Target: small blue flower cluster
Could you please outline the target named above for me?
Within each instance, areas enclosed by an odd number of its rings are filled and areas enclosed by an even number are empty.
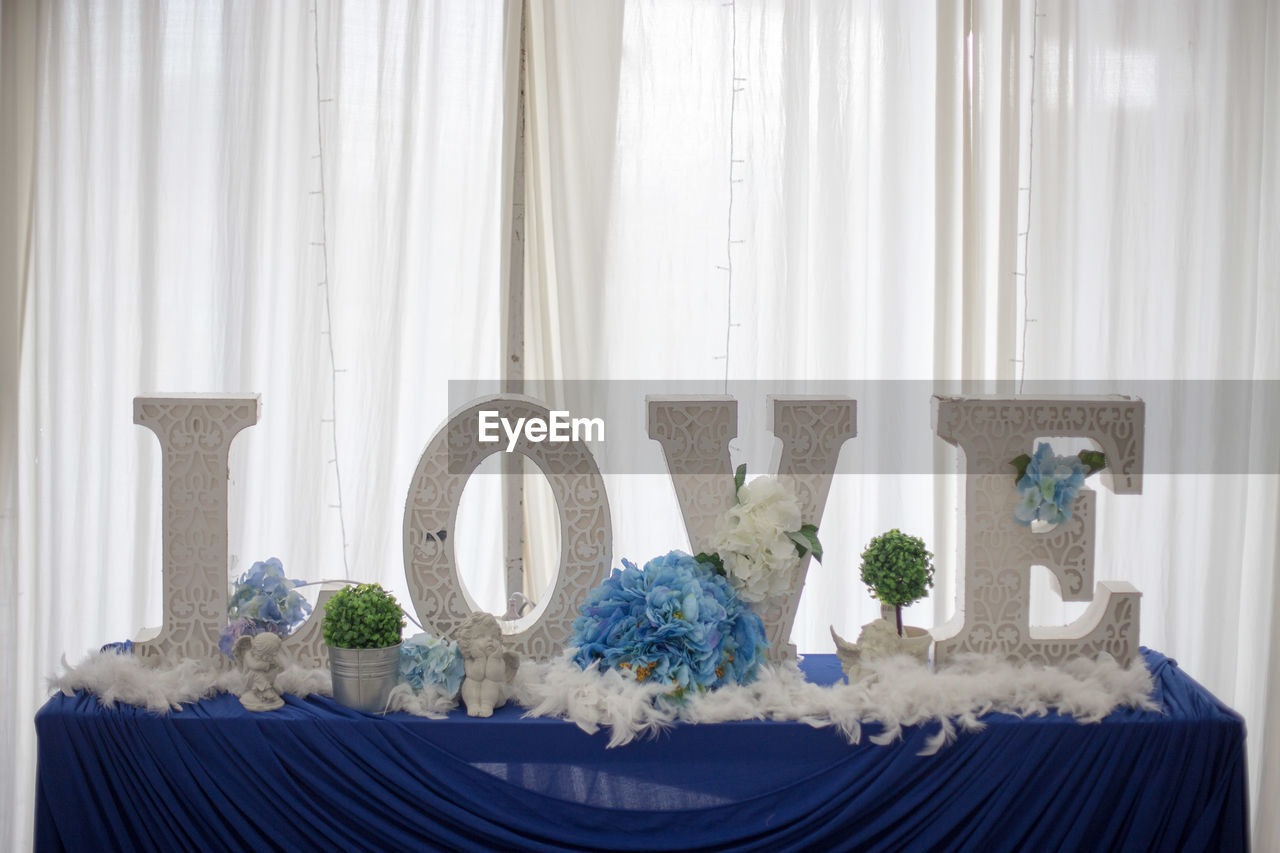
[[[1072,505],[1087,475],[1086,467],[1081,459],[1075,456],[1056,456],[1048,443],[1041,442],[1027,465],[1025,473],[1015,484],[1020,497],[1015,512],[1015,521],[1026,527],[1036,520],[1057,524],[1070,518]]]
[[[419,692],[427,685],[437,686],[450,698],[458,693],[464,676],[464,661],[456,643],[425,633],[420,633],[402,642],[399,667],[401,678],[409,684],[415,692]]]
[[[256,563],[234,583],[228,605],[230,624],[223,628],[219,641],[220,650],[229,656],[235,640],[241,635],[268,632],[285,636],[301,624],[311,612],[311,605],[295,588],[305,582],[286,578],[280,559],[271,558]]]
[[[642,570],[628,560],[587,597],[574,624],[571,645],[576,646],[574,660],[585,669],[592,666],[630,670],[638,680],[670,684],[676,697],[691,689],[708,690],[727,684],[754,682],[762,652],[768,645],[760,618],[739,599],[732,585],[707,565],[682,552],[676,551],[649,561]]]

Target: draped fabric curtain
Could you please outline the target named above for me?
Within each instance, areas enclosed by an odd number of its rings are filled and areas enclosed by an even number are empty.
[[[526,267],[527,374],[542,379],[593,380],[590,404],[618,413],[606,422],[643,420],[642,395],[668,379],[686,380],[703,393],[731,393],[739,398],[738,437],[730,446],[734,464],[746,463],[752,474],[768,472],[774,447],[765,425],[765,394],[780,390],[764,380],[995,378],[1006,368],[982,331],[999,323],[996,297],[965,279],[964,266],[982,269],[992,261],[965,248],[964,188],[980,180],[998,188],[999,145],[982,150],[965,143],[964,103],[1001,93],[964,91],[963,18],[924,2],[859,5],[790,3],[636,4],[534,4],[531,67],[551,103],[531,109],[530,253]],[[823,538],[829,561],[811,566],[793,637],[801,652],[830,649],[829,625],[852,636],[879,612],[857,579],[857,556],[873,534],[897,525],[925,536],[940,554],[954,543],[954,510],[943,512],[933,477],[860,475],[855,456],[888,439],[896,416],[862,409],[856,445],[846,448],[825,514]],[[649,473],[605,474],[613,515],[615,556],[642,562],[673,547],[689,548],[671,485],[654,448]],[[954,606],[949,563],[932,598],[907,613],[917,624],[935,624]],[[999,242],[992,224],[971,226],[978,245]],[[912,417],[928,424],[928,395]],[[946,477],[948,504],[953,507],[955,480]],[[603,38],[577,37],[588,25]],[[546,514],[530,499],[527,515]]]
[[[6,117],[0,123],[0,569],[0,643],[6,651],[0,653],[0,682],[9,687],[0,709],[0,761],[6,769],[0,789],[0,825],[10,827],[8,837],[0,837],[0,843],[29,846],[33,780],[33,733],[29,712],[43,694],[36,662],[20,663],[29,649],[18,641],[17,625],[26,605],[17,578],[19,530],[18,485],[19,396],[23,305],[27,289],[28,241],[32,207],[31,182],[35,135],[37,3],[0,3],[0,116]],[[25,686],[25,701],[19,703],[7,698]]]
[[[838,379],[1098,380],[1273,379],[1278,378],[1276,205],[1280,197],[1276,165],[1279,19],[1266,4],[1004,2],[829,4],[738,1],[731,5],[630,2],[618,8],[622,34],[587,43],[575,35],[590,13],[573,4],[536,4],[532,60],[554,108],[534,115],[530,234],[572,221],[571,238],[532,240],[526,283],[529,374],[551,378],[696,379],[740,397],[734,460],[765,471],[772,449],[755,380]],[[1276,659],[1280,496],[1275,474],[1192,476],[1152,472],[1139,499],[1100,493],[1097,579],[1128,580],[1144,592],[1141,641],[1169,653],[1247,717],[1253,802],[1269,803],[1280,789],[1280,666]],[[810,569],[793,639],[802,651],[828,651],[827,625],[852,634],[876,613],[857,578],[858,553],[872,535],[894,525],[924,534],[940,558],[936,588],[906,618],[919,624],[942,623],[954,609],[956,479],[948,477],[870,476],[858,471],[895,423],[863,405],[857,437],[843,454],[821,529],[828,560]],[[610,477],[615,555],[643,561],[685,540],[678,509],[666,477]],[[1044,571],[1033,572],[1033,622],[1059,625],[1080,616],[1085,606],[1058,601]],[[1261,394],[1233,438],[1259,446],[1274,434],[1274,395]],[[1147,429],[1180,430],[1179,447],[1207,435],[1181,411],[1175,428],[1153,408]],[[1254,808],[1258,849],[1276,846],[1280,823],[1261,805]],[[616,43],[617,78],[602,54]],[[635,393],[615,385],[596,395]]]
[[[13,848],[30,847],[34,744],[31,719],[59,662],[160,623],[159,451],[153,435],[132,423],[132,397],[153,392],[260,392],[260,422],[235,439],[230,460],[230,573],[276,555],[293,578],[379,580],[407,603],[400,536],[408,481],[427,440],[446,417],[449,378],[498,373],[502,171],[504,10],[502,2],[319,4],[317,20],[306,3],[60,2],[16,6],[33,18],[18,44],[37,56],[30,95],[35,168],[28,186],[5,170],[6,239],[4,365],[10,382],[10,348],[21,342],[21,393],[7,392],[0,411],[18,416],[19,449],[4,456],[5,530],[3,721],[0,821]],[[11,246],[10,216],[30,207],[30,232]],[[482,515],[498,515],[496,489],[472,499]],[[477,534],[470,555],[498,562],[501,554]],[[10,85],[10,3],[5,3],[4,82]],[[25,290],[19,337],[7,306]]]
[[[1129,2],[1118,4],[1041,3],[1037,44],[1034,154],[1028,250],[1026,363],[1028,379],[1170,380],[1165,412],[1149,403],[1147,432],[1176,430],[1166,439],[1188,458],[1210,455],[1209,435],[1249,450],[1252,459],[1274,444],[1280,410],[1274,393],[1252,392],[1249,411],[1187,413],[1177,408],[1180,380],[1280,380],[1280,242],[1280,174],[1274,152],[1280,149],[1280,14],[1268,3]],[[1249,731],[1249,767],[1257,849],[1274,849],[1280,842],[1280,819],[1269,806],[1280,798],[1280,589],[1276,576],[1280,558],[1280,478],[1274,470],[1189,476],[1153,471],[1136,500],[1100,492],[1098,546],[1112,565],[1108,574],[1129,580],[1143,592],[1141,641],[1168,654],[1245,717]]]
[[[989,2],[797,3],[769,0],[670,4],[530,2],[524,312],[528,377],[595,381],[579,391],[629,421],[644,418],[631,390],[678,378],[740,397],[734,461],[764,474],[775,449],[764,423],[765,380],[1277,378],[1276,164],[1279,21],[1266,4]],[[235,572],[275,554],[294,577],[377,579],[404,596],[399,526],[407,482],[421,448],[446,415],[448,378],[500,378],[503,131],[504,4],[459,2],[304,6],[230,3],[5,3],[0,23],[2,313],[0,479],[6,696],[0,759],[10,769],[0,817],[16,846],[30,843],[33,714],[56,662],[159,622],[158,452],[150,435],[131,423],[129,398],[150,391],[261,391],[262,419],[232,446],[231,541]],[[1276,521],[1277,477],[1154,477],[1139,498],[1100,496],[1098,579],[1128,580],[1144,591],[1142,642],[1167,652],[1247,716],[1257,847],[1280,844],[1280,824],[1262,805],[1280,792],[1280,683]],[[865,473],[902,419],[928,419],[928,403],[906,414],[860,410],[859,435],[844,450],[821,529],[829,558],[811,568],[793,639],[802,651],[829,651],[828,625],[851,636],[877,612],[857,578],[858,556],[870,536],[894,526],[923,535],[940,558],[937,585],[906,621],[939,624],[955,609],[956,478]],[[616,556],[640,561],[686,544],[671,484],[662,474],[608,474]],[[470,592],[488,608],[501,607],[498,488],[480,476],[466,488],[457,545]],[[525,508],[530,592],[543,590],[557,549],[545,490],[529,489]],[[1260,406],[1242,439],[1263,443],[1276,416]],[[1045,602],[1035,615],[1061,623],[1079,611]],[[933,465],[945,471],[955,458],[940,447]]]

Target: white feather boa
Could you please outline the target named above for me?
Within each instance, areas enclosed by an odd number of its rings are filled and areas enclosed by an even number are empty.
[[[400,682],[391,690],[387,711],[404,711],[413,715],[437,719],[442,719],[451,711],[458,707],[457,697],[449,695],[435,685],[425,685],[421,691],[415,694],[410,686],[404,682]]]
[[[981,715],[994,711],[1020,716],[1043,715],[1054,709],[1083,723],[1098,722],[1118,706],[1160,710],[1150,699],[1153,682],[1141,659],[1124,669],[1107,656],[1095,661],[1079,659],[1057,667],[1035,666],[976,656],[963,657],[935,673],[909,657],[886,658],[864,665],[871,674],[853,685],[842,683],[827,687],[807,683],[796,664],[762,666],[756,682],[689,696],[682,704],[664,699],[664,685],[640,682],[616,670],[581,670],[567,654],[548,662],[523,661],[510,689],[511,699],[527,709],[526,716],[551,716],[571,721],[589,734],[608,728],[610,748],[657,733],[677,722],[712,723],[739,720],[799,721],[815,727],[834,726],[851,744],[860,742],[863,723],[878,721],[885,729],[870,740],[883,745],[902,737],[902,727],[931,723],[939,725],[920,754],[932,754],[955,739],[957,731],[982,729]],[[108,651],[90,654],[82,663],[70,667],[63,657],[64,672],[49,679],[50,687],[69,695],[81,689],[93,692],[106,707],[122,701],[162,714],[221,692],[242,693],[246,684],[240,671],[193,660],[157,663]],[[417,694],[402,683],[394,689],[387,709],[439,719],[458,706],[457,699],[430,687]],[[327,669],[307,669],[291,663],[277,678],[281,691],[303,697],[312,694],[331,695],[331,679]]]
[[[244,674],[235,668],[222,668],[209,661],[153,661],[111,651],[92,652],[80,663],[72,667],[62,658],[63,672],[48,679],[49,688],[71,695],[79,689],[95,694],[103,706],[112,707],[119,701],[161,714],[223,692],[240,695],[247,687]],[[429,686],[417,695],[403,682],[393,689],[387,711],[405,711],[420,716],[441,718],[457,706],[457,701],[437,688]],[[332,696],[331,674],[327,668],[306,668],[290,662],[277,677],[279,692],[304,697],[314,694]]]
[[[246,688],[245,675],[237,669],[220,667],[209,661],[183,660],[178,661],[150,660],[111,651],[92,652],[79,664],[71,666],[63,655],[62,662],[63,672],[48,678],[49,687],[70,696],[78,690],[85,690],[95,694],[103,706],[112,707],[119,701],[162,714],[222,692],[240,695]],[[331,695],[331,680],[328,670],[306,668],[290,663],[276,678],[281,692],[304,697],[311,694]]]
[[[608,727],[611,748],[657,732],[677,722],[704,723],[759,719],[802,722],[816,727],[835,726],[850,743],[860,742],[862,723],[878,721],[885,729],[871,740],[884,745],[901,737],[903,727],[934,722],[940,726],[920,754],[932,754],[955,739],[958,729],[969,731],[983,728],[979,716],[994,711],[1020,716],[1043,715],[1054,709],[1083,723],[1098,722],[1118,706],[1160,710],[1151,700],[1152,680],[1141,659],[1125,670],[1108,656],[1096,661],[1080,659],[1054,669],[976,656],[965,657],[935,673],[908,657],[893,657],[866,664],[871,674],[853,685],[842,683],[827,687],[807,683],[796,664],[762,666],[756,682],[689,696],[683,704],[662,700],[663,686],[638,682],[616,671],[583,671],[565,655],[547,663],[525,662],[517,674],[514,695],[530,716],[556,716],[573,722],[589,734]]]

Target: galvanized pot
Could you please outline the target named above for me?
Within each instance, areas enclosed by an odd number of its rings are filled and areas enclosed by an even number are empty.
[[[399,664],[401,644],[377,649],[351,649],[328,646],[328,657],[332,677],[333,697],[339,703],[353,709],[373,713],[385,713],[390,692],[399,679]]]

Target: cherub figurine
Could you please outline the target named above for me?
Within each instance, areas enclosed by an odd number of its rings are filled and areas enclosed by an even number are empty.
[[[276,685],[276,678],[283,668],[279,661],[282,644],[281,637],[268,631],[254,635],[241,635],[233,646],[233,655],[242,670],[248,677],[248,687],[239,697],[241,704],[249,711],[269,711],[282,707],[284,702]]]
[[[513,679],[519,664],[519,656],[515,651],[504,652],[501,629],[496,618],[491,613],[474,613],[465,620],[457,632],[457,643],[464,660],[465,676],[461,688],[461,695],[469,716],[490,717],[495,709],[504,706],[506,699],[506,687]]]

